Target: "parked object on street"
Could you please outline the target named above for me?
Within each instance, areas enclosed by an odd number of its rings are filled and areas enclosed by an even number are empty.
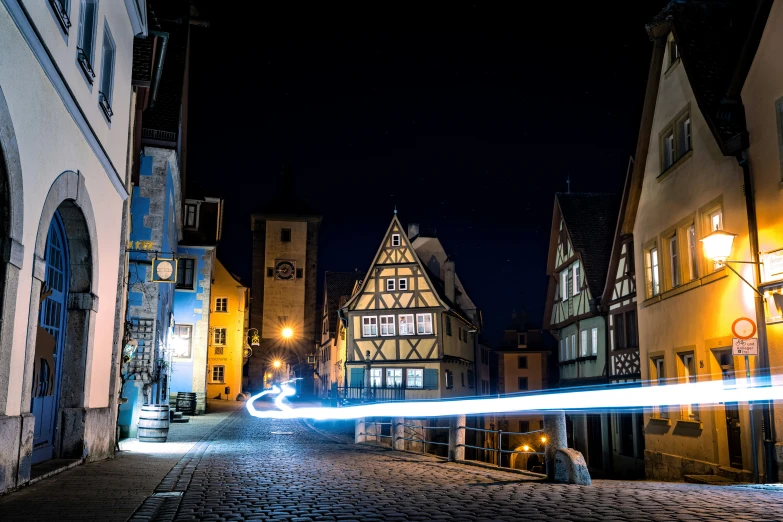
[[[195,415],[196,405],[196,393],[188,392],[178,392],[177,397],[176,406],[176,410],[186,415]]]
[[[591,485],[591,478],[584,458],[582,454],[576,450],[568,448],[561,448],[556,451],[555,458],[555,482],[582,485]]]
[[[138,440],[141,442],[166,442],[169,429],[169,405],[153,404],[155,405],[146,404],[142,406],[138,426]]]

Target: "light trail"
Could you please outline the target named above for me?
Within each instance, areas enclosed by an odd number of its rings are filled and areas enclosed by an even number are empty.
[[[304,418],[319,420],[346,420],[372,416],[381,417],[443,417],[459,415],[524,412],[544,412],[548,410],[591,410],[689,405],[715,405],[723,403],[776,400],[783,399],[783,385],[746,387],[741,381],[735,386],[728,386],[722,381],[706,381],[708,382],[675,385],[613,388],[585,391],[576,391],[493,398],[390,402],[337,408],[325,407],[292,408],[282,403],[285,397],[295,394],[294,389],[282,383],[283,391],[276,387],[259,393],[248,400],[246,406],[250,414],[259,418],[291,419]],[[278,393],[275,403],[280,409],[263,411],[256,410],[253,404],[255,400],[270,393]]]

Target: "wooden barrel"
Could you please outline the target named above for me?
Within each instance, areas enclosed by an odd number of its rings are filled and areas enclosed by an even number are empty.
[[[195,415],[196,405],[196,393],[184,392],[178,392],[177,396],[176,407],[176,411],[181,412],[186,415]]]
[[[141,442],[166,442],[169,429],[169,405],[152,405],[146,404],[142,406],[138,424],[138,440]]]

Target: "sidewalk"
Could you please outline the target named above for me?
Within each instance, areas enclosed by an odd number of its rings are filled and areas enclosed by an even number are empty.
[[[121,451],[112,459],[81,465],[40,481],[9,494],[0,497],[0,521],[35,520],[126,521],[143,501],[151,494],[166,475],[190,449],[245,403],[239,402],[209,400],[208,404],[209,414],[191,417],[188,423],[171,425],[167,443],[141,443],[134,439],[126,439],[120,442]]]

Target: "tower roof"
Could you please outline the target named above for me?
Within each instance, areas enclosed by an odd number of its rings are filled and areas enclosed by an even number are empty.
[[[261,207],[255,214],[266,215],[264,214],[299,216],[320,216],[320,214],[309,206],[305,201],[296,198],[294,178],[290,164],[284,164],[282,168],[280,190],[275,198],[267,204]]]

